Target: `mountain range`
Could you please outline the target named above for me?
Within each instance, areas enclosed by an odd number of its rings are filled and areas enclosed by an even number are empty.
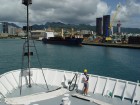
[[[44,24],[40,25],[36,24],[32,25],[32,29],[35,30],[40,30],[49,28],[49,27],[55,30],[56,31],[61,31],[62,28],[67,30],[71,30],[71,28],[74,28],[74,30],[90,30],[96,32],[96,26],[94,26],[83,24],[77,24],[79,25],[71,24],[67,24],[59,22],[47,22],[43,25]],[[121,27],[121,32],[126,33],[140,33],[140,28],[133,28]],[[19,26],[13,23],[8,23],[8,24],[18,28],[21,28]],[[117,27],[114,26],[114,33],[118,32],[117,31]]]
[[[42,25],[38,25],[36,24],[32,26],[33,30],[39,30],[44,29],[50,27],[56,31],[60,30],[59,31],[63,28],[65,29],[69,29],[74,28],[76,30],[90,30],[95,32],[96,30],[96,26],[94,26],[83,24],[77,24],[79,25],[71,24],[66,24],[59,22],[47,22],[46,24]],[[121,32],[128,33],[140,33],[140,29],[138,28],[131,28],[121,27]],[[117,27],[114,27],[114,32],[117,32]]]
[[[42,25],[38,25],[36,24],[31,27],[35,30],[49,28],[49,27],[57,31],[57,30],[61,30],[62,28],[67,29],[75,28],[73,29],[78,30],[90,30],[95,31],[95,28],[97,27],[94,26],[82,24],[77,25],[73,24],[66,24],[59,22],[47,22],[46,24]]]

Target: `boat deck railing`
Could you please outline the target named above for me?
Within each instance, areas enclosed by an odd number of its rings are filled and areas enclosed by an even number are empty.
[[[140,84],[135,82],[128,81],[112,78],[95,75],[90,74],[89,77],[89,92],[90,92],[94,94],[100,94],[104,96],[109,96],[113,98],[115,97],[119,97],[123,100],[128,99],[132,101],[133,104],[135,102],[140,103]],[[14,70],[16,71],[11,71],[6,73],[2,75],[0,75],[0,99],[7,96],[7,94],[9,94],[13,92],[14,90],[19,88],[21,84],[20,83],[21,77],[20,70]],[[62,70],[53,69],[47,68],[43,68],[43,69],[45,76],[46,81],[47,79],[47,84],[53,86],[62,86],[65,81],[72,80],[72,79],[74,76],[75,72]],[[31,70],[33,73],[32,78],[31,76],[32,84],[45,84],[45,83],[42,72],[37,68],[32,68]],[[78,90],[82,90],[83,89],[82,76],[83,75],[82,73],[78,73],[78,78],[76,83],[78,87]],[[28,81],[28,76],[22,76],[22,85],[26,85]]]

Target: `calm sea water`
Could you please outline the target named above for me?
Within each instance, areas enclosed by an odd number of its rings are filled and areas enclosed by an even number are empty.
[[[82,72],[84,68],[88,69],[89,73],[90,73],[103,76],[107,76],[115,78],[123,79],[127,80],[134,81],[140,80],[140,49],[136,49],[118,48],[105,47],[93,46],[89,46],[75,47],[60,45],[53,45],[49,44],[44,46],[41,42],[35,41],[42,67],[46,67],[50,68],[68,70],[74,71],[78,71]],[[24,40],[20,39],[1,39],[0,42],[0,74],[15,69],[20,69],[21,67],[22,45],[23,47]],[[39,67],[37,60],[36,54],[34,52],[34,56],[31,59],[31,63],[32,67]],[[34,51],[33,48],[32,51]]]

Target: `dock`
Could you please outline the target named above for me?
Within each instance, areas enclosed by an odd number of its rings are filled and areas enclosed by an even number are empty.
[[[119,43],[115,44],[111,43],[101,43],[87,42],[82,42],[83,45],[89,45],[94,46],[98,46],[111,47],[124,48],[129,48],[136,49],[140,49],[140,44],[125,44]]]

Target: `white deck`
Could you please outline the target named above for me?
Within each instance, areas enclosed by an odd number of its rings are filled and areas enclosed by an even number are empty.
[[[94,99],[92,97],[88,97],[80,94],[72,94],[73,97],[75,97],[89,101],[96,104],[103,105],[113,105],[108,103],[107,103],[100,100]]]
[[[46,100],[60,96],[66,93],[68,93],[68,90],[63,88],[62,89],[50,92],[46,93],[47,92],[43,92],[35,94],[28,95],[19,97],[7,98],[5,98],[6,105],[7,104],[13,104],[11,105],[20,104],[18,105],[24,104],[22,105],[29,104],[35,102]]]
[[[112,95],[111,99],[113,100],[113,98],[118,97],[120,97],[123,104],[123,100],[124,101],[130,100],[133,105],[135,101],[138,105],[140,101],[140,84],[138,83],[122,80],[106,77],[101,76],[93,75],[90,74],[89,79],[89,92],[94,95],[98,94],[104,96],[108,96],[110,92]],[[10,104],[10,101],[7,101],[8,97],[7,98],[8,94],[9,94],[18,89],[20,88],[18,88],[20,85],[20,70],[13,70],[15,71],[8,72],[2,75],[0,75],[0,99],[4,99],[2,98],[5,97],[6,101],[9,102],[8,104]],[[62,70],[58,70],[46,68],[43,69],[48,85],[55,86],[63,86],[66,81],[70,80],[73,78],[74,74],[74,72],[66,71]],[[35,84],[44,85],[45,83],[41,70],[40,70],[37,68],[32,68],[31,70],[33,73],[32,80],[32,84]],[[78,90],[80,90],[80,92],[83,88],[83,83],[81,83],[82,75],[82,73],[79,73],[77,84],[78,86]],[[25,86],[27,81],[25,77],[22,77],[22,84]],[[25,99],[24,103],[26,101]],[[114,105],[116,104],[111,104]],[[26,97],[28,97],[27,95]],[[28,80],[28,77],[27,78]]]

